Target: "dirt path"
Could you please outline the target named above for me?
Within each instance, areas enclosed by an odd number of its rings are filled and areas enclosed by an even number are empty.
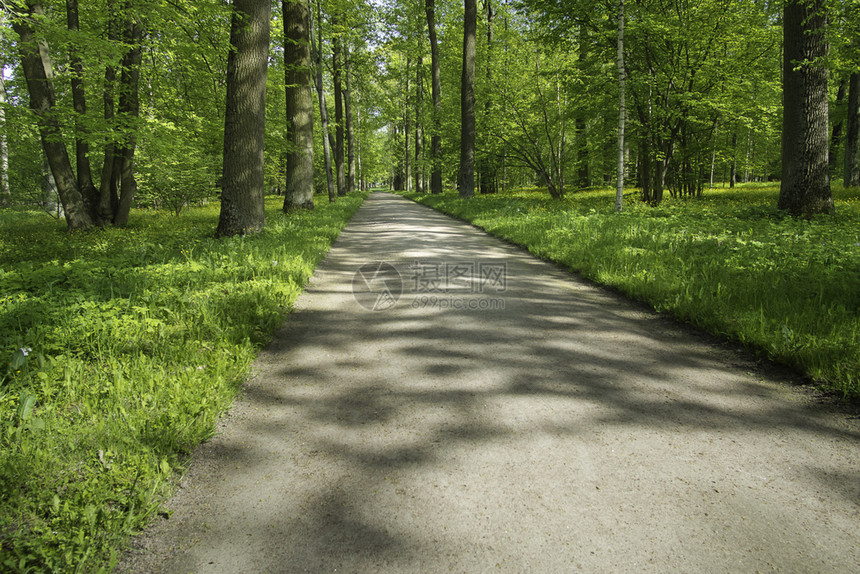
[[[284,328],[258,359],[255,375],[216,437],[200,448],[177,496],[168,505],[173,514],[138,539],[119,570],[143,572],[702,572],[860,572],[860,424],[816,407],[795,390],[754,374],[754,366],[733,352],[709,344],[686,329],[588,285],[466,225],[393,195],[372,194],[336,243]],[[403,291],[395,306],[372,312],[361,305],[387,307],[397,295],[398,273]],[[397,273],[374,275],[380,260],[389,263]]]

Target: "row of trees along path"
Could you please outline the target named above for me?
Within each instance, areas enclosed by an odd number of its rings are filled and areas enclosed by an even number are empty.
[[[731,123],[732,145],[737,145],[738,126],[756,122],[731,95],[743,73],[752,73],[752,84],[766,83],[767,74],[749,66],[766,68],[772,60],[771,30],[782,21],[782,126],[780,207],[798,216],[831,211],[830,178],[837,149],[844,141],[845,185],[858,185],[858,8],[856,2],[828,4],[823,0],[787,0],[781,13],[754,3],[680,3],[676,8],[617,0],[615,7],[593,5],[583,0],[527,1],[515,6],[499,0],[448,2],[413,0],[366,3],[362,0],[287,0],[278,5],[280,50],[272,51],[273,3],[236,0],[229,6],[229,42],[219,55],[225,59],[224,85],[219,236],[252,233],[263,228],[267,153],[285,158],[282,175],[285,210],[313,207],[315,120],[323,127],[316,136],[324,155],[325,178],[330,201],[354,188],[363,153],[355,136],[353,84],[384,93],[385,80],[371,88],[374,64],[355,70],[361,37],[349,38],[352,27],[371,38],[371,19],[391,27],[377,38],[389,70],[397,69],[397,54],[405,54],[405,75],[372,115],[391,108],[393,139],[387,155],[396,186],[441,193],[450,150],[443,147],[445,104],[441,96],[445,71],[438,36],[440,15],[460,21],[462,33],[459,91],[459,162],[454,179],[463,198],[497,189],[499,170],[511,165],[531,170],[554,198],[564,194],[571,148],[576,152],[580,185],[588,185],[599,143],[586,137],[602,121],[584,98],[617,94],[617,207],[620,211],[631,140],[635,141],[637,179],[645,202],[660,202],[668,177],[682,193],[699,193],[709,159],[712,181],[718,153],[695,142],[713,142],[716,131]],[[140,81],[143,46],[156,44],[170,21],[183,28],[183,19],[225,8],[206,4],[198,8],[160,7],[144,0],[104,1],[100,38],[82,30],[77,0],[65,1],[65,36],[57,28],[62,6],[30,0],[14,5],[9,16],[19,57],[16,69],[23,75],[45,156],[70,229],[127,222],[136,193],[135,154],[140,126]],[[282,56],[284,103],[282,150],[267,150],[267,70],[273,53]],[[87,99],[100,70],[104,121],[114,127],[96,132]],[[840,77],[835,105],[844,107],[847,91],[847,113],[830,124],[828,81],[834,65]],[[58,86],[50,51],[62,46],[69,87]],[[202,57],[213,71],[213,52],[202,45],[172,54],[174,59]],[[614,62],[618,72],[616,85],[588,72],[596,64]],[[424,108],[424,50],[429,51],[430,108]],[[334,95],[334,119],[329,119],[324,73],[330,74]],[[56,96],[69,90],[72,102],[71,125]],[[91,167],[92,141],[102,141],[100,170]],[[330,36],[330,58],[323,53],[323,23]],[[659,40],[651,33],[658,20],[666,27]],[[74,155],[67,152],[68,129],[73,130]],[[115,55],[97,60],[94,49]],[[571,119],[575,125],[573,142],[566,126]],[[314,87],[320,118],[314,120]],[[477,73],[479,56],[485,73]],[[192,39],[201,32],[186,30]]]

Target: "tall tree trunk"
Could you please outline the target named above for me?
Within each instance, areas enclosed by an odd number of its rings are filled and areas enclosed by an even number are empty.
[[[310,23],[308,0],[284,0],[282,4],[283,8],[285,41],[284,46],[285,79],[286,87],[286,115],[290,150],[287,156],[285,195],[283,210],[313,208],[314,177],[313,168],[314,145],[313,136],[313,95],[311,85],[311,66],[309,28]]]
[[[8,161],[8,151],[7,128],[5,113],[6,96],[5,81],[5,59],[0,55],[0,206],[5,207],[11,205],[11,192],[9,184],[8,173],[9,166]],[[0,24],[2,24],[2,18],[0,18]]]
[[[350,54],[348,45],[344,44],[344,88],[343,92],[346,152],[345,162],[346,180],[346,190],[348,194],[355,190],[356,159],[355,152],[355,133],[353,123],[353,112],[352,99],[350,61]]]
[[[468,199],[474,195],[475,181],[474,165],[475,161],[475,140],[476,136],[475,115],[475,96],[474,92],[477,21],[477,0],[465,0],[464,25],[461,89],[461,135],[459,197]]]
[[[112,222],[118,207],[118,172],[115,168],[116,163],[115,159],[116,143],[111,135],[105,144],[102,172],[100,182],[98,212],[103,221]],[[115,66],[109,64],[105,66],[103,102],[105,122],[110,126],[115,115],[115,101],[114,94],[117,71]],[[108,40],[112,44],[118,40],[118,16],[114,0],[108,0],[107,4],[108,12]]]
[[[491,158],[488,152],[484,152],[480,161],[478,170],[480,181],[480,193],[485,194],[491,194],[496,192],[496,184],[497,178],[495,158]],[[491,0],[485,0],[486,11],[487,15],[487,47],[486,78],[488,86],[492,86],[493,79],[492,70],[494,51],[494,14],[493,5]],[[492,96],[488,94],[486,101],[484,103],[484,110],[486,121],[490,121],[493,107]]]
[[[329,119],[326,100],[323,87],[323,75],[321,21],[321,0],[317,0],[316,6],[317,12],[317,22],[319,30],[318,37],[316,43],[313,47],[315,54],[315,83],[319,102],[321,126],[322,132],[321,138],[323,146],[325,169],[326,173],[327,189],[330,202],[334,202],[336,195],[333,178],[330,139]],[[314,44],[314,30],[312,26],[310,32],[311,43]]]
[[[102,224],[102,220],[98,212],[99,195],[93,183],[89,154],[89,144],[86,139],[87,134],[83,124],[86,113],[86,103],[83,79],[84,72],[78,44],[79,20],[77,0],[66,0],[67,22],[67,27],[72,36],[72,41],[69,47],[69,53],[71,68],[71,86],[73,105],[75,112],[76,159],[78,187],[83,197],[85,205],[95,224]]]
[[[84,229],[92,225],[93,221],[81,195],[65,144],[63,143],[60,125],[56,115],[52,74],[52,66],[46,50],[41,48],[35,36],[34,26],[37,19],[43,16],[44,12],[40,3],[29,1],[27,5],[27,14],[13,21],[13,28],[19,36],[18,44],[22,59],[21,64],[30,97],[30,105],[36,115],[43,149],[58,190],[69,230]]]
[[[259,232],[265,224],[264,195],[264,154],[266,83],[270,33],[271,3],[254,0],[234,0],[230,38],[231,50],[228,56],[227,73],[221,210],[216,235],[231,236]]]
[[[849,83],[848,108],[845,145],[844,150],[844,186],[849,187],[860,186],[860,157],[858,157],[858,140],[860,140],[860,73],[855,72],[850,75]]]
[[[730,176],[729,178],[730,182],[729,187],[734,188],[737,182],[737,129],[736,126],[732,134],[731,142],[732,158],[731,156]]]
[[[441,132],[441,77],[440,58],[436,33],[435,0],[425,0],[425,8],[431,52],[433,119],[433,132],[431,136],[431,193],[435,194],[442,193],[442,168],[441,163],[442,159]]]
[[[784,9],[783,114],[782,155],[782,178],[778,206],[794,215],[808,215],[833,211],[828,165],[828,72],[822,60],[827,57],[828,47],[826,35],[826,0],[787,0]]]
[[[423,181],[423,168],[421,160],[422,153],[423,135],[421,118],[421,114],[423,107],[423,58],[420,58],[416,67],[416,99],[415,114],[414,171],[414,191],[419,194],[424,194]]]
[[[625,95],[624,47],[624,0],[618,0],[618,28],[617,51],[618,84],[619,92],[619,119],[617,139],[618,139],[617,160],[617,180],[615,206],[616,212],[621,212],[623,208],[624,174],[624,142],[626,118]]]
[[[404,123],[404,154],[403,158],[404,172],[404,191],[411,192],[412,172],[411,142],[412,122],[410,104],[411,78],[412,59],[407,56],[404,78],[405,84],[402,91],[404,99],[403,105]]]
[[[842,142],[843,120],[841,118],[833,124],[831,135],[829,153],[829,168],[831,176],[838,173],[837,169],[838,161],[838,151]],[[836,96],[835,107],[840,108],[844,103],[846,94],[847,82],[844,76],[839,83]]]
[[[124,41],[129,48],[122,61],[122,70],[120,75],[119,114],[127,126],[134,123],[139,117],[139,82],[142,53],[141,41],[143,36],[143,28],[136,16],[129,13],[125,24]],[[127,224],[132,203],[137,190],[137,185],[133,172],[136,143],[136,129],[132,129],[123,136],[122,144],[117,153],[115,159],[119,164],[119,200],[113,220],[115,225],[122,226]],[[130,12],[131,2],[126,4],[126,10]]]
[[[344,196],[347,191],[346,187],[344,137],[344,114],[342,80],[342,44],[339,36],[336,31],[333,39],[332,62],[332,68],[334,89],[335,107],[335,161],[337,192],[338,196]],[[333,16],[332,21],[333,27],[337,27],[338,19]]]

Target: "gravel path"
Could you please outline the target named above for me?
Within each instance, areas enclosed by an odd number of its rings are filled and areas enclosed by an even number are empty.
[[[118,570],[122,572],[732,572],[859,572],[860,563],[860,425],[849,417],[817,405],[801,392],[759,372],[749,359],[563,272],[477,230],[395,195],[373,193],[335,244],[284,327],[256,362],[255,375],[213,439],[200,447],[178,493],[167,506],[173,512],[137,539]]]

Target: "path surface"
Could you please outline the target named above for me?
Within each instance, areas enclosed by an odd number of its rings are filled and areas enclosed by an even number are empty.
[[[178,494],[168,503],[173,515],[139,538],[119,570],[146,572],[722,572],[860,572],[860,434],[855,420],[815,407],[797,391],[752,374],[755,366],[731,351],[710,345],[687,329],[627,303],[464,224],[394,195],[372,194],[331,250],[286,324],[256,363],[256,373],[217,436],[200,448]],[[396,294],[396,277],[370,274],[366,263],[387,261],[401,274],[403,294],[391,309],[371,311],[361,307],[388,287]],[[450,272],[449,292],[430,299],[437,264]]]

